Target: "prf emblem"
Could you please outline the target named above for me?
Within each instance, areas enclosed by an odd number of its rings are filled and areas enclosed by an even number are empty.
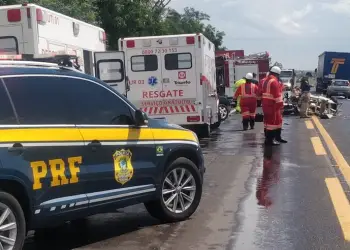
[[[115,152],[113,155],[114,162],[115,178],[117,182],[123,185],[130,180],[133,176],[133,174],[134,170],[131,162],[132,154],[130,150],[126,150],[122,149]]]
[[[336,74],[338,70],[340,64],[341,65],[345,64],[345,59],[339,58],[334,58],[331,60],[331,64],[333,64],[332,68],[331,69],[331,74]]]

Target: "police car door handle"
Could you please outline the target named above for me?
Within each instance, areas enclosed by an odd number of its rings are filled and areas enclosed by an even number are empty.
[[[13,144],[13,146],[8,148],[8,152],[11,153],[21,154],[23,153],[25,149],[21,143],[17,143]]]
[[[94,140],[87,145],[93,150],[95,150],[102,146],[102,145],[98,140]]]

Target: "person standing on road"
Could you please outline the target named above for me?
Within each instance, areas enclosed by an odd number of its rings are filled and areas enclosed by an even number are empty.
[[[253,75],[252,83],[256,84],[257,86],[259,83],[259,81],[255,78],[257,78],[257,74],[256,73],[252,73]]]
[[[269,70],[269,75],[263,83],[261,91],[262,99],[262,107],[264,115],[264,125],[266,138],[265,139],[265,145],[279,145],[280,143],[275,140],[280,132],[282,125],[281,121],[278,118],[278,114],[281,114],[281,110],[283,109],[283,100],[279,80],[279,76],[281,72],[281,68],[274,66]]]
[[[235,82],[233,89],[234,94],[238,88],[243,84],[246,83],[246,79],[244,76],[243,78]],[[236,111],[240,113],[241,111],[240,101],[240,97],[239,96],[236,100]]]
[[[238,99],[240,96],[240,100],[241,112],[242,116],[243,130],[247,130],[250,124],[250,129],[254,129],[255,121],[256,110],[257,106],[257,102],[258,86],[252,82],[253,78],[253,74],[251,73],[247,73],[246,78],[245,76],[246,82],[239,86],[236,91],[233,97]]]
[[[308,114],[307,116],[308,107],[309,109],[310,95],[310,91],[311,87],[306,77],[303,77],[301,80],[301,87],[300,85],[301,90],[300,103],[301,103],[300,112],[300,118],[309,118]]]
[[[287,143],[287,141],[283,139],[282,139],[281,135],[283,122],[283,113],[284,109],[283,94],[285,87],[282,81],[279,79],[279,87],[280,94],[282,97],[282,107],[280,111],[276,113],[276,119],[277,125],[278,123],[280,127],[277,129],[275,137],[275,140],[280,143]]]

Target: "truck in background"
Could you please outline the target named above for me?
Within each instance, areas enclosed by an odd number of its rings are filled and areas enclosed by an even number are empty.
[[[294,87],[296,83],[296,74],[294,69],[282,69],[280,74],[280,78],[282,82],[286,88],[290,89]]]
[[[218,93],[221,95],[225,95],[233,107],[234,105],[233,94],[233,87],[236,81],[246,76],[244,75],[249,72],[257,74],[257,80],[259,81],[264,78],[269,70],[270,59],[268,52],[263,52],[247,55],[242,58],[230,59],[223,53],[219,54],[222,56],[217,56],[217,65],[220,65],[220,70],[216,72],[222,74],[220,82],[218,86]]]
[[[328,86],[331,84],[332,80],[336,79],[343,80],[350,80],[350,73],[349,69],[350,63],[350,53],[344,52],[328,52],[327,51],[319,55],[318,63],[318,67],[316,73],[316,92],[326,94]]]
[[[216,88],[215,47],[213,43],[202,34],[198,33],[196,34],[190,34],[144,37],[123,38],[119,39],[119,48],[125,55],[125,71],[128,76],[128,81],[131,89],[127,92],[127,98],[137,107],[146,113],[149,117],[157,119],[166,119],[168,122],[190,128],[197,132],[200,136],[209,137],[211,128],[217,128],[221,123],[218,109],[219,101]],[[109,53],[110,56],[112,52],[106,52],[106,58]],[[115,68],[111,64],[110,68]]]

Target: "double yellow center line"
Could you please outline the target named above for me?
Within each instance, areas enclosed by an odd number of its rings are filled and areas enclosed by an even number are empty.
[[[345,239],[346,241],[350,241],[350,206],[349,201],[344,191],[338,178],[334,177],[332,178],[326,178],[325,181],[327,187],[337,216]],[[350,187],[350,167],[331,137],[326,130],[317,117],[313,116],[312,118],[313,124],[310,120],[305,122],[308,129],[314,129],[314,123],[326,144],[333,159],[336,163],[346,182]],[[327,154],[319,137],[312,137],[311,141],[315,150],[316,155],[325,155]]]

